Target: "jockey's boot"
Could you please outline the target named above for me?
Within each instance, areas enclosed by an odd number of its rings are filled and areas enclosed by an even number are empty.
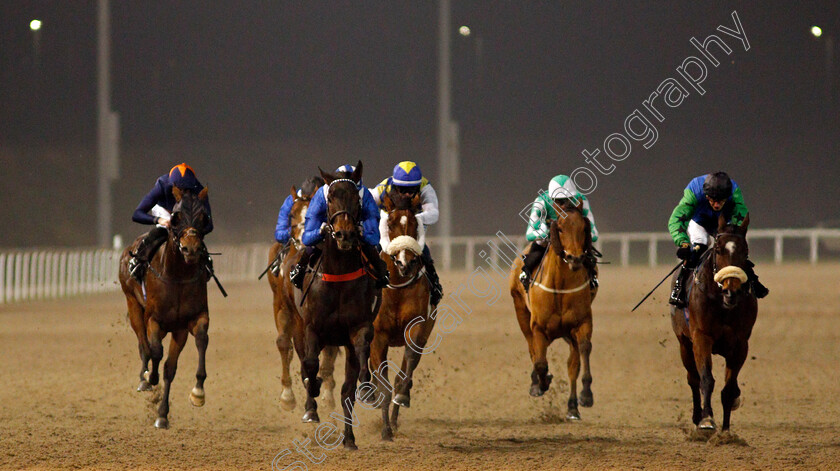
[[[155,227],[140,241],[135,252],[131,253],[132,257],[129,261],[128,266],[128,270],[131,277],[135,279],[138,283],[142,283],[145,277],[146,271],[152,257],[159,247],[166,239],[168,232],[167,228]]]
[[[683,308],[686,304],[686,287],[687,279],[692,270],[684,263],[681,268],[673,289],[670,295],[669,304],[676,306],[678,308]]]
[[[523,285],[525,292],[528,293],[532,275],[534,270],[537,268],[547,248],[535,242],[532,242],[529,253],[524,256],[522,271],[519,276],[519,280]]]
[[[381,246],[379,244],[373,245],[363,242],[361,244],[361,249],[365,257],[373,268],[374,269],[375,285],[376,289],[380,289],[388,285],[390,281],[387,265],[380,257]]]
[[[421,256],[421,261],[423,262],[427,277],[430,284],[430,306],[437,306],[442,298],[443,294],[443,290],[438,276],[435,269],[433,260],[431,257],[427,247],[425,247]]]
[[[759,280],[754,270],[754,264],[751,260],[747,260],[746,268],[745,271],[752,288],[753,293],[757,299],[765,298],[769,293],[769,289],[764,286]]]
[[[305,276],[306,275],[307,267],[312,259],[317,249],[313,246],[306,246],[302,253],[298,262],[291,270],[289,274],[292,283],[297,289],[302,289]],[[313,258],[317,259],[317,256]]]

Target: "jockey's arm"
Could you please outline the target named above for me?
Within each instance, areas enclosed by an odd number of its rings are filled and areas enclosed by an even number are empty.
[[[439,220],[439,208],[438,199],[435,191],[431,184],[427,184],[422,188],[420,192],[422,208],[421,212],[416,215],[417,219],[421,221],[426,226],[434,224]]]
[[[677,247],[683,244],[689,244],[690,240],[686,232],[689,222],[694,215],[698,202],[692,190],[686,187],[682,198],[671,214],[668,225],[668,229]]]
[[[148,213],[154,208],[154,206],[164,202],[165,200],[162,187],[157,181],[153,188],[141,201],[133,213],[132,220],[137,223],[151,225],[156,224],[156,217]]]
[[[529,216],[528,226],[526,233],[526,239],[530,242],[540,239],[546,239],[549,234],[549,229],[545,219],[547,215],[545,205],[542,197],[537,197],[533,203]]]
[[[734,206],[730,220],[731,223],[740,226],[749,211],[744,202],[743,196],[740,187],[736,186],[733,191],[732,200]]]
[[[373,198],[375,205],[379,207],[382,203],[381,196],[386,190],[388,182],[387,178],[381,182],[373,188],[369,188],[368,190]]]
[[[289,239],[291,231],[290,222],[290,215],[292,207],[294,203],[294,198],[290,195],[288,195],[285,200],[279,212],[274,235],[276,241],[280,243],[286,243]]]
[[[590,223],[591,229],[592,242],[596,242],[598,239],[598,231],[594,220],[594,216],[591,210],[590,205],[588,199],[583,195],[579,195],[583,202],[583,215],[588,219]]]
[[[362,202],[362,216],[363,238],[366,243],[374,246],[380,243],[380,232],[379,227],[380,223],[379,210],[370,191],[366,190],[363,195]]]
[[[324,197],[324,192],[319,190],[315,194],[312,199],[306,213],[304,227],[304,231],[301,237],[301,241],[304,245],[313,246],[320,242],[323,238],[321,231],[321,226],[326,220],[326,201]]]
[[[390,238],[388,226],[388,214],[383,210],[381,210],[380,213],[379,229],[380,239],[380,244],[383,251],[387,252],[387,248],[390,242]]]

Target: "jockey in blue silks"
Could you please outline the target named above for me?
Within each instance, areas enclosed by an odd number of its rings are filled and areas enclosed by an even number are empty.
[[[155,225],[139,243],[133,257],[129,262],[128,269],[131,276],[141,284],[144,278],[145,273],[151,259],[161,245],[167,238],[170,216],[176,202],[173,192],[173,187],[177,187],[182,190],[189,190],[197,194],[204,188],[197,178],[192,168],[185,163],[181,163],[171,169],[169,173],[161,176],[157,179],[153,188],[141,201],[133,213],[132,221],[142,224]],[[209,200],[205,200],[205,205],[208,217],[207,226],[203,231],[205,235],[213,230],[213,224],[210,209]],[[212,272],[212,261],[205,250],[203,255],[205,266]]]
[[[297,190],[294,196],[290,194],[286,198],[279,212],[274,234],[275,240],[284,246],[277,253],[276,257],[269,267],[274,276],[279,276],[282,261],[288,253],[291,245],[292,231],[291,220],[293,204],[298,200],[311,200],[317,190],[325,184],[324,180],[319,176],[313,176],[303,182]],[[308,206],[303,209],[303,216],[305,216]]]
[[[329,185],[325,185],[312,197],[305,219],[304,231],[300,241],[306,246],[297,265],[290,271],[290,279],[297,288],[301,290],[306,271],[306,267],[316,260],[321,251],[317,246],[324,238],[322,231],[328,220],[328,206],[326,200],[326,194],[329,189]],[[374,267],[377,288],[381,288],[388,284],[389,278],[386,264],[380,257],[379,213],[378,208],[370,192],[361,181],[358,186],[361,200],[361,216],[362,236],[360,242],[361,249],[366,258]],[[349,178],[355,170],[355,166],[349,165],[344,165],[336,169],[336,174],[341,178]]]

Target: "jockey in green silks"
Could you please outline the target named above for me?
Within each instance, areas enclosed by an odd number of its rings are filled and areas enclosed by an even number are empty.
[[[532,242],[528,253],[524,258],[523,268],[519,278],[527,292],[529,288],[532,275],[539,265],[546,250],[550,236],[550,223],[558,218],[558,209],[564,201],[569,201],[574,206],[582,202],[582,214],[588,222],[591,233],[591,242],[596,242],[598,238],[598,233],[588,199],[580,193],[571,179],[565,175],[557,175],[550,180],[547,192],[541,192],[532,204],[526,234],[526,239]],[[596,267],[596,259],[591,245],[584,248],[584,265],[589,275],[591,289],[598,286]]]

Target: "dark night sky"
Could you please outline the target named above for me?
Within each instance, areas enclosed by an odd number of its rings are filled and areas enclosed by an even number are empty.
[[[807,30],[816,23],[840,39],[840,7],[835,1],[769,2],[577,2],[453,1],[453,30],[465,23],[474,31],[469,38],[453,35],[453,113],[461,125],[461,181],[454,191],[454,226],[457,234],[523,233],[517,214],[553,176],[585,164],[580,151],[599,148],[667,77],[680,78],[675,69],[688,55],[700,56],[688,40],[718,34],[734,51],[716,67],[709,66],[703,97],[692,89],[679,108],[662,107],[665,121],[656,125],[660,138],[649,150],[634,140],[631,154],[609,175],[601,175],[590,199],[601,231],[662,230],[688,179],[710,171],[726,170],[742,185],[755,227],[810,227],[820,221],[840,218],[840,162],[840,45],[836,45],[830,100],[826,92],[826,39],[815,40]],[[182,160],[188,160],[211,187],[218,241],[267,241],[287,189],[315,171],[362,158],[366,165],[366,183],[375,184],[399,160],[415,158],[433,182],[437,172],[436,143],[437,5],[436,1],[174,2],[112,1],[112,104],[121,115],[122,173],[115,185],[115,229],[129,237],[143,230],[129,221],[134,206],[158,176]],[[0,233],[0,246],[93,244],[95,240],[96,1],[21,1],[9,0],[0,3],[0,219],[20,223]],[[751,48],[715,30],[719,24],[734,28],[731,11],[737,11]],[[37,53],[28,21],[37,17],[44,22]]]

